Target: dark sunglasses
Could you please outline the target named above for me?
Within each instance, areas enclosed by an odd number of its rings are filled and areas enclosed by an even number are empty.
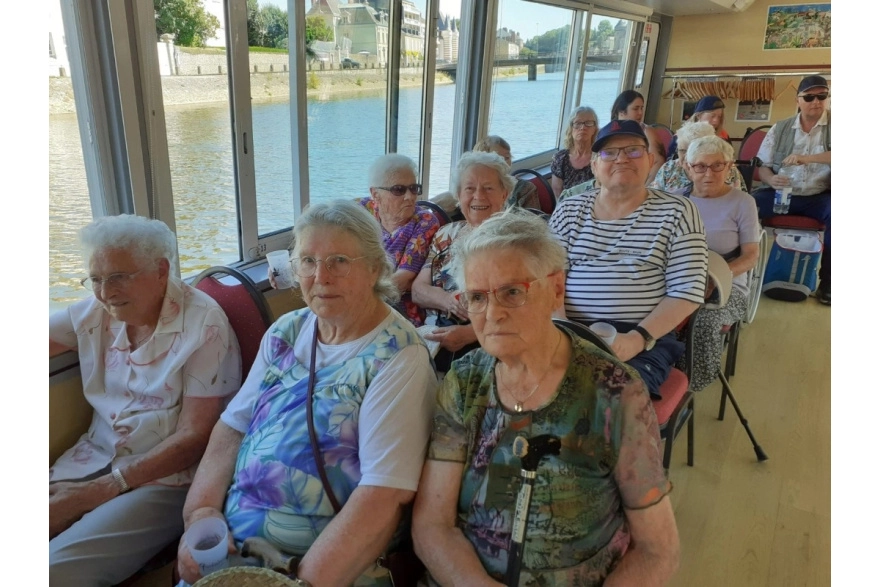
[[[806,102],[810,103],[817,99],[820,101],[825,101],[829,97],[829,93],[823,93],[819,94],[810,94],[798,96]]]
[[[394,196],[401,197],[405,195],[409,191],[416,195],[422,195],[422,184],[411,184],[407,186],[398,184],[396,185],[386,187],[376,186],[376,189],[380,189],[388,191]]]

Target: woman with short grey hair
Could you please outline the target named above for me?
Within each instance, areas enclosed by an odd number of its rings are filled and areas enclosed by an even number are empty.
[[[296,574],[307,584],[391,586],[390,574],[376,562],[399,544],[407,524],[406,510],[416,491],[428,436],[437,380],[426,348],[413,325],[386,303],[397,296],[389,279],[392,270],[382,248],[380,230],[367,210],[352,201],[341,200],[311,205],[295,222],[292,263],[306,307],[286,314],[273,323],[263,340],[247,380],[219,418],[183,510],[185,527],[206,516],[225,520],[237,550],[247,538],[262,538],[283,554],[299,558]],[[184,540],[178,548],[179,571],[185,582],[194,583],[201,575]]]
[[[176,241],[166,224],[136,215],[99,217],[79,233],[89,271],[81,283],[94,295],[51,315],[49,333],[50,356],[69,350],[78,352],[84,395],[94,411],[89,431],[49,469],[49,525],[50,581],[52,585],[107,585],[121,583],[182,532],[182,509],[190,482],[227,397],[239,389],[241,381],[241,359],[238,344],[224,312],[212,298],[181,281],[176,275]]]
[[[361,199],[357,202],[368,210],[381,227],[381,241],[383,248],[393,262],[391,280],[400,293],[400,301],[394,307],[416,326],[422,325],[425,317],[424,311],[412,302],[410,291],[413,282],[425,263],[431,240],[439,227],[439,221],[430,209],[417,204],[423,186],[417,182],[417,166],[413,160],[403,154],[389,153],[376,159],[369,169],[370,196]]]
[[[417,553],[428,569],[428,585],[499,585],[513,554],[517,478],[522,462],[512,449],[517,438],[526,439],[530,453],[547,434],[563,440],[561,451],[538,461],[533,492],[532,514],[526,521],[527,546],[522,552],[522,574],[517,585],[563,585],[640,584],[663,585],[669,581],[678,563],[678,534],[668,494],[672,488],[661,466],[659,428],[644,382],[629,367],[567,329],[554,326],[552,316],[564,303],[566,253],[542,219],[529,213],[511,210],[491,217],[456,244],[454,266],[462,307],[469,315],[481,347],[454,361],[439,390],[432,435],[413,514],[413,538]]]
[[[592,145],[596,138],[599,130],[597,113],[590,107],[582,106],[575,109],[571,114],[566,126],[562,149],[556,153],[551,164],[551,183],[555,196],[558,198],[563,190],[582,184],[593,179],[594,175],[590,164]]]
[[[734,279],[726,305],[712,309],[705,308],[698,314],[694,328],[695,338],[691,389],[698,391],[712,383],[717,377],[723,349],[722,327],[742,320],[747,311],[749,290],[748,273],[757,263],[759,254],[759,242],[762,231],[754,199],[751,195],[733,187],[724,180],[733,161],[733,148],[725,140],[713,135],[699,138],[690,143],[685,158],[685,168],[693,183],[690,198],[699,210],[704,226],[708,248],[725,258]]]
[[[676,134],[677,140],[676,153],[678,157],[670,159],[663,164],[649,187],[660,189],[669,193],[682,195],[691,189],[692,182],[685,169],[685,155],[691,142],[699,138],[715,136],[715,130],[709,122],[689,121],[682,126]],[[745,184],[741,174],[734,164],[729,170],[725,182],[740,191]],[[731,146],[730,150],[732,162],[733,151]]]
[[[476,152],[466,152],[460,159],[452,177],[452,185],[465,220],[447,224],[441,227],[434,237],[426,263],[413,284],[413,300],[427,310],[426,327],[434,327],[424,333],[426,340],[440,343],[441,349],[435,357],[437,369],[442,372],[446,371],[454,357],[460,356],[476,346],[476,336],[455,296],[458,288],[450,272],[449,264],[453,259],[452,245],[455,240],[469,233],[493,214],[502,211],[509,194],[515,183],[504,160],[496,153]]]

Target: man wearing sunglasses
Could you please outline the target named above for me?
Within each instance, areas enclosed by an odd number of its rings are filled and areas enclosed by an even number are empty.
[[[775,189],[791,185],[792,193],[789,214],[806,216],[825,223],[825,239],[819,274],[819,286],[816,293],[818,301],[829,306],[831,301],[831,134],[830,113],[827,109],[829,90],[827,81],[823,76],[813,75],[804,78],[799,85],[797,95],[798,112],[795,116],[778,122],[767,133],[757,155],[765,164],[757,170],[761,179],[768,187],[754,191],[760,218],[771,217]],[[780,167],[790,167],[793,172],[792,179],[779,175]]]

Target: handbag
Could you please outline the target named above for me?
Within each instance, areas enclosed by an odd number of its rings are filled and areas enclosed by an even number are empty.
[[[425,571],[424,565],[414,551],[411,538],[407,537],[394,551],[380,556],[376,561],[377,565],[388,570],[394,587],[414,587]],[[318,325],[316,320],[312,344],[309,371],[308,391],[306,407],[307,411],[307,421],[310,444],[317,465],[317,470],[324,490],[336,514],[340,513],[342,508],[330,484],[326,474],[324,461],[319,448],[313,420],[313,402],[315,379],[315,369],[318,334]]]

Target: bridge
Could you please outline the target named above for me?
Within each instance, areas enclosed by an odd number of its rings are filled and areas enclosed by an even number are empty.
[[[563,67],[565,58],[563,54],[555,53],[551,54],[540,54],[533,56],[514,58],[502,58],[494,60],[494,67],[517,67],[528,66],[528,81],[535,81],[537,74],[537,66],[543,64],[547,73],[551,73]],[[588,62],[586,66],[586,71],[595,71],[601,69],[616,69],[620,65],[622,54],[611,54],[609,55],[588,55]],[[456,75],[458,63],[454,62],[437,63],[436,70],[445,72],[454,80]]]

